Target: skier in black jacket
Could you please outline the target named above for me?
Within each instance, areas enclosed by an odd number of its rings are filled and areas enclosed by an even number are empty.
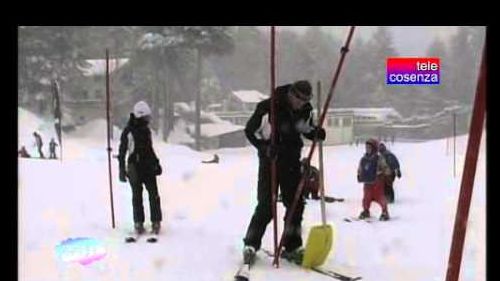
[[[45,158],[42,150],[43,145],[43,141],[41,136],[36,131],[32,133],[35,138],[36,144],[40,158],[44,159]]]
[[[256,109],[246,124],[245,133],[251,144],[257,148],[259,159],[258,186],[258,202],[244,238],[244,246],[243,257],[245,263],[252,263],[256,251],[260,249],[262,237],[268,224],[272,219],[272,201],[270,180],[271,176],[271,158],[277,159],[277,180],[284,205],[288,209],[292,204],[297,187],[301,177],[301,151],[303,144],[302,135],[311,140],[316,139],[325,140],[325,130],[313,125],[312,118],[312,107],[309,102],[312,97],[311,85],[308,81],[302,80],[294,83],[281,86],[276,88],[276,112],[276,145],[271,145],[270,134],[271,130],[270,121],[270,114],[271,98],[267,99],[258,103]],[[291,258],[298,262],[302,259],[303,251],[301,233],[301,225],[304,208],[304,198],[300,195],[300,200],[294,213],[290,227],[285,235],[283,256]]]
[[[390,151],[386,147],[384,143],[379,143],[379,149],[381,156],[383,156],[386,162],[389,166],[391,171],[391,175],[387,177],[385,183],[384,192],[388,202],[393,204],[395,200],[393,183],[394,184],[395,177],[401,178],[400,164],[396,156]]]
[[[128,177],[132,190],[132,198],[134,227],[136,232],[140,234],[144,232],[144,214],[142,194],[144,184],[149,194],[150,212],[150,217],[152,224],[152,233],[159,233],[162,216],[160,201],[156,179],[162,172],[161,166],[152,146],[152,142],[151,131],[148,125],[150,121],[151,111],[148,105],[143,100],[134,105],[133,113],[130,114],[130,118],[127,125],[121,134],[118,159],[119,161],[119,180],[125,182]],[[125,160],[128,151],[128,158],[125,162]]]

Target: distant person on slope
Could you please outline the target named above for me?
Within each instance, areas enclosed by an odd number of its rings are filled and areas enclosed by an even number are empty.
[[[49,144],[49,149],[50,153],[49,155],[49,159],[57,159],[56,152],[55,153],[56,146],[58,146],[59,145],[55,142],[54,138],[51,138],[51,140]]]
[[[43,142],[41,137],[36,131],[32,133],[35,138],[36,144],[40,158],[44,159],[45,158],[43,152],[42,153]]]
[[[118,157],[119,163],[119,180],[125,182],[128,177],[132,190],[132,199],[134,226],[135,230],[138,234],[144,233],[144,220],[145,222],[142,192],[144,183],[149,195],[150,213],[150,217],[152,224],[152,232],[158,234],[160,230],[160,225],[162,218],[162,214],[157,184],[156,177],[162,174],[162,169],[159,161],[153,149],[152,144],[151,130],[148,126],[151,118],[151,110],[146,102],[141,101],[136,103],[130,116],[128,123],[122,133],[120,139],[119,153]],[[128,151],[128,160],[125,159]]]
[[[219,163],[219,159],[220,160],[218,155],[216,154],[214,154],[213,157],[213,159],[208,161],[203,161],[201,162],[207,164],[211,163],[215,163],[215,164]]]
[[[306,163],[307,159],[303,159],[301,162],[301,173],[305,175],[304,192],[304,196],[307,200],[311,197],[311,199],[315,200],[319,200],[320,198],[318,195],[319,190],[320,180],[319,170],[315,167]]]
[[[22,146],[18,153],[19,157],[24,158],[28,158],[32,157],[30,155],[27,151],[25,147],[26,146]]]
[[[389,167],[382,156],[378,152],[378,140],[372,139],[367,140],[365,146],[366,152],[359,162],[357,175],[358,181],[364,184],[363,200],[362,202],[363,210],[359,216],[360,219],[370,218],[370,206],[372,201],[378,202],[382,209],[382,213],[379,220],[385,221],[390,219],[386,199],[384,193],[385,178],[390,176],[391,172]]]

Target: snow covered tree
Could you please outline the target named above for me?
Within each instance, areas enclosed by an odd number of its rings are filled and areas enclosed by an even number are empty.
[[[173,128],[173,124],[168,121],[173,120],[173,103],[178,97],[174,98],[172,92],[173,76],[184,94],[184,99],[195,100],[198,113],[200,108],[200,92],[199,87],[201,79],[202,63],[204,58],[213,55],[221,55],[231,51],[234,45],[229,27],[205,26],[206,27],[193,26],[175,26],[173,27],[144,27],[145,34],[142,37],[139,43],[140,53],[149,59],[157,75],[155,79],[157,85],[161,85],[158,92],[163,93],[156,97],[162,97],[162,101],[157,100],[159,104],[163,104],[163,111],[167,114],[166,118],[159,117],[168,122],[164,128],[164,133]],[[188,79],[190,75],[190,68],[194,68],[196,73],[196,83],[190,83]],[[199,136],[199,122],[197,122],[197,131]],[[196,57],[196,66],[193,67],[193,61]],[[163,82],[161,77],[166,78],[167,83]],[[199,148],[199,143],[197,140],[197,148]]]
[[[484,28],[480,27],[472,27],[460,26],[457,32],[451,39],[450,44],[450,61],[451,93],[453,98],[465,104],[471,104],[474,96],[477,77],[482,51],[482,45],[484,41]]]
[[[226,27],[210,26],[187,26],[185,27],[180,27],[182,33],[185,37],[185,41],[189,47],[197,50],[197,68],[196,66],[197,74],[197,87],[195,103],[196,109],[195,140],[196,139],[195,149],[200,151],[200,137],[201,131],[200,118],[201,102],[200,91],[201,87],[200,84],[202,77],[201,77],[203,62],[204,58],[213,55],[223,55],[234,50],[234,45],[230,28]]]
[[[306,49],[309,56],[312,60],[312,73],[311,77],[307,77],[315,87],[318,80],[322,82],[323,102],[325,99],[326,93],[330,87],[333,73],[338,63],[340,47],[342,43],[339,39],[334,37],[318,26],[310,26],[302,36],[301,39]],[[338,100],[342,91],[337,91],[336,98],[336,103]],[[313,104],[317,104],[315,100]]]
[[[371,93],[368,93],[371,95],[370,100],[372,104],[380,106],[386,104],[391,96],[401,90],[395,87],[386,85],[386,62],[388,57],[396,57],[399,55],[393,45],[393,38],[389,28],[384,26],[379,26],[374,33],[367,44],[367,50],[369,53],[368,64],[369,62],[369,70],[373,75],[373,81],[374,87]]]
[[[431,87],[429,87],[429,91],[436,97],[440,97],[441,99],[445,99],[449,97],[450,93],[450,75],[451,71],[450,66],[450,60],[446,46],[443,41],[436,37],[429,46],[427,50],[427,56],[440,58],[440,78],[441,80],[439,85],[434,85]]]
[[[78,60],[82,58],[82,51],[81,47],[85,41],[78,33],[86,27],[66,27],[58,26],[54,27],[46,26],[22,26],[18,28],[18,59],[19,81],[19,100],[21,104],[29,103],[33,107],[32,101],[36,98],[40,105],[47,104],[50,100],[51,93],[50,90],[50,79],[57,79],[60,81],[62,90],[65,94],[66,85],[71,83],[71,80],[82,76],[77,68]],[[41,107],[37,111],[43,114],[48,108]]]
[[[314,79],[315,73],[315,62],[311,52],[309,52],[308,47],[301,38],[300,35],[293,31],[278,29],[276,36],[276,53],[277,81],[277,85],[289,83],[299,80],[309,80]],[[269,67],[269,62],[265,65]],[[267,71],[267,72],[269,76],[269,71]]]
[[[234,51],[224,56],[215,56],[207,58],[207,64],[215,73],[220,83],[223,90],[228,93],[233,90],[248,89],[252,89],[260,91],[267,94],[269,90],[269,37],[268,33],[263,32],[256,27],[248,26],[243,27],[236,27],[233,37],[234,39]]]

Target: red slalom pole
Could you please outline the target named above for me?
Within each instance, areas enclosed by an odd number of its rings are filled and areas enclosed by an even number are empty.
[[[455,220],[453,235],[447,270],[446,281],[458,281],[460,270],[467,225],[470,206],[475,176],[478,157],[485,115],[486,91],[486,56],[485,49],[483,49],[482,59],[476,91],[470,129],[464,166],[462,177],[460,192]]]

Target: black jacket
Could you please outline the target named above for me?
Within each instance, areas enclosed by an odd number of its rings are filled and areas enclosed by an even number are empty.
[[[278,146],[278,156],[287,156],[300,157],[300,153],[303,146],[303,142],[301,138],[301,134],[312,141],[314,137],[314,127],[312,117],[312,107],[309,102],[299,110],[294,112],[288,103],[287,97],[291,84],[276,88],[276,112],[277,132],[276,143]],[[259,133],[265,125],[270,126],[270,114],[271,99],[269,98],[258,103],[254,112],[246,124],[245,133],[248,140],[253,145],[259,150],[259,156],[263,156],[263,148],[270,143],[270,136],[259,135]]]
[[[400,169],[400,165],[398,160],[396,156],[391,152],[388,150],[384,151],[386,152],[381,153],[381,154],[385,159],[392,171],[398,170]]]
[[[125,170],[125,159],[128,151],[128,156],[127,163],[133,163],[139,172],[143,174],[154,174],[155,169],[159,166],[159,161],[153,149],[152,144],[151,130],[149,128],[147,123],[142,119],[135,119],[131,113],[129,121],[122,133],[120,139],[119,153],[118,157],[120,170]]]

